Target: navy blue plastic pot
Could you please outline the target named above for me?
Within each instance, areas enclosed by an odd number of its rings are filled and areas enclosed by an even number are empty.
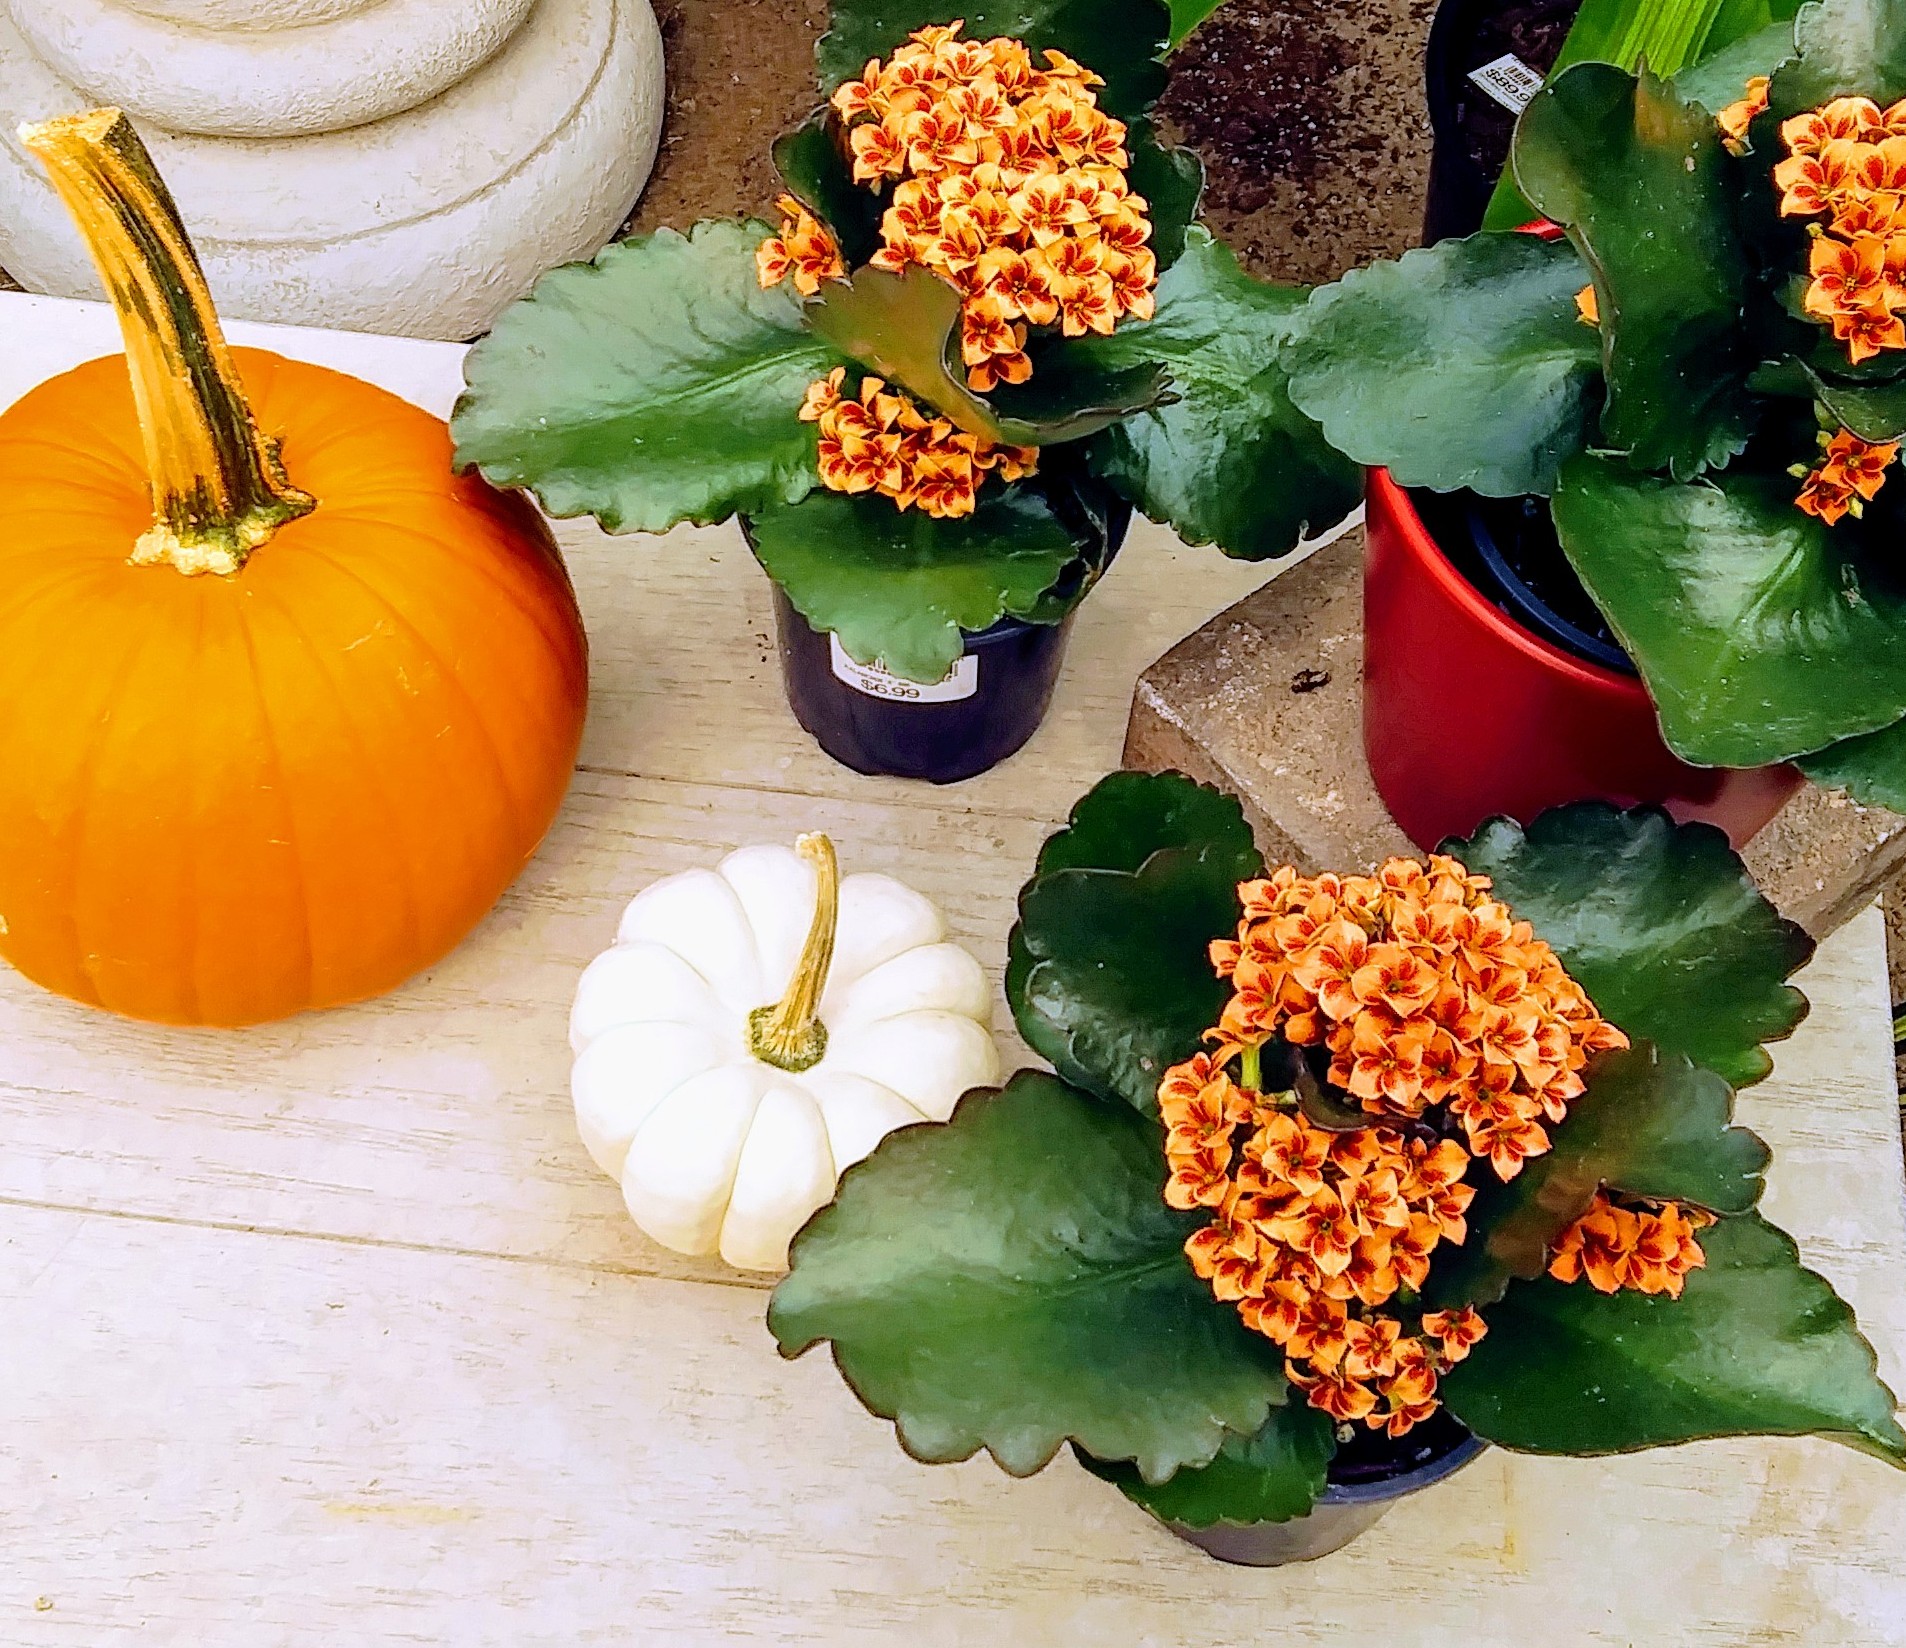
[[[1220,1523],[1202,1530],[1167,1522],[1171,1531],[1219,1560],[1238,1565],[1268,1567],[1315,1559],[1340,1549],[1373,1526],[1395,1502],[1447,1478],[1476,1458],[1489,1444],[1451,1421],[1447,1427],[1449,1433],[1431,1452],[1430,1457],[1387,1474],[1358,1473],[1355,1480],[1341,1480],[1335,1462],[1326,1489],[1308,1515],[1282,1522]]]
[[[863,774],[952,783],[981,774],[1021,749],[1038,729],[1048,711],[1063,662],[1077,603],[1055,624],[1039,624],[1008,617],[981,632],[966,634],[964,653],[947,680],[929,688],[854,663],[831,634],[811,627],[776,583],[774,599],[779,650],[788,700],[798,722],[833,759]],[[1106,511],[1103,552],[1089,557],[1102,570],[1115,557],[1130,524],[1130,507],[1117,502]]]

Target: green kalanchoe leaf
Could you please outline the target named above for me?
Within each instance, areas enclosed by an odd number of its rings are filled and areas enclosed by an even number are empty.
[[[1770,76],[1797,56],[1794,12],[1800,9],[1787,0],[1780,0],[1780,4],[1768,8],[1773,20],[1734,40],[1731,44],[1670,76],[1676,95],[1716,113],[1741,98],[1748,80],[1758,76]]]
[[[1263,874],[1263,863],[1239,800],[1232,794],[1191,780],[1183,774],[1122,771],[1106,775],[1072,808],[1066,825],[1047,839],[1037,858],[1035,878],[1067,869],[1099,869],[1135,874],[1154,853],[1170,848],[1201,852],[1215,849],[1215,861],[1235,883]]]
[[[1698,1235],[1707,1263],[1689,1275],[1680,1299],[1629,1291],[1603,1296],[1582,1280],[1568,1285],[1547,1278],[1515,1284],[1487,1314],[1488,1336],[1442,1381],[1440,1393],[1453,1414],[1478,1434],[1507,1447],[1535,1453],[1583,1455],[1615,1453],[1721,1435],[1825,1435],[1898,1464],[1906,1464],[1906,1436],[1896,1419],[1894,1395],[1878,1380],[1874,1351],[1828,1282],[1802,1266],[1793,1240],[1754,1213],[1725,1219]]]
[[[1665,739],[1678,755],[1699,764],[1746,767],[1787,759],[1890,725],[1906,713],[1906,593],[1870,565],[1891,535],[1850,519],[1832,530],[1794,505],[1798,484],[1790,475],[1735,466],[1700,486],[1675,485],[1603,456],[1583,455],[1565,468],[1554,499],[1554,518],[1568,559],[1638,667],[1658,708]]]
[[[1752,406],[1741,390],[1754,361],[1746,350],[1740,321],[1746,294],[1746,264],[1734,223],[1725,152],[1712,116],[1645,72],[1638,78],[1610,65],[1585,62],[1567,70],[1535,96],[1517,126],[1512,161],[1520,189],[1545,215],[1564,226],[1595,273],[1608,397],[1600,425],[1603,440],[1642,469],[1667,469],[1685,480],[1741,451],[1751,427]]]
[[[1772,114],[1782,119],[1839,95],[1864,95],[1884,106],[1906,94],[1906,11],[1893,0],[1825,0],[1803,8],[1796,21],[1797,59],[1775,73],[1769,95]]]
[[[1189,232],[1197,220],[1204,184],[1204,167],[1191,149],[1161,144],[1150,121],[1133,124],[1127,135],[1128,162],[1127,176],[1132,192],[1145,200],[1153,234],[1149,242],[1161,273],[1170,270],[1184,253]]]
[[[1862,439],[1875,442],[1893,441],[1906,431],[1906,380],[1883,382],[1848,382],[1805,368],[1815,396],[1837,422]]]
[[[1036,490],[988,484],[974,513],[958,519],[933,519],[916,510],[901,511],[885,496],[817,491],[799,503],[767,509],[751,518],[751,537],[757,558],[813,628],[835,633],[850,656],[925,685],[942,681],[963,651],[962,631],[981,632],[1004,616],[1029,614],[1081,548]]]
[[[1307,1514],[1325,1489],[1327,1467],[1337,1448],[1331,1419],[1303,1402],[1287,1402],[1251,1437],[1228,1435],[1210,1465],[1182,1469],[1161,1484],[1149,1484],[1130,1463],[1108,1463],[1076,1450],[1080,1464],[1092,1474],[1117,1486],[1129,1499],[1165,1521],[1200,1530],[1220,1523],[1243,1524],[1286,1521]]]
[[[1845,789],[1858,803],[1906,813],[1906,719],[1878,731],[1843,741],[1814,754],[1800,758],[1797,764],[1811,781],[1826,787]]]
[[[1229,1432],[1251,1436],[1291,1392],[1279,1354],[1194,1276],[1181,1248],[1202,1217],[1169,1209],[1161,1198],[1166,1173],[1161,1130],[1128,1108],[1092,1098],[1043,1073],[1020,1072],[1004,1090],[969,1093],[946,1124],[902,1128],[844,1175],[836,1201],[813,1218],[793,1243],[790,1272],[770,1301],[768,1324],[787,1357],[828,1339],[841,1372],[870,1411],[896,1422],[903,1447],[927,1463],[966,1459],[984,1446],[1009,1473],[1031,1475],[1070,1440],[1103,1461],[1129,1460],[1147,1482],[1211,1461]]]
[[[851,282],[829,281],[806,305],[807,323],[816,336],[931,406],[963,430],[1011,446],[1038,446],[1080,438],[1158,402],[1166,392],[1168,377],[1156,362],[1112,369],[1050,367],[1025,386],[1016,404],[997,396],[992,404],[969,389],[958,355],[962,300],[957,289],[923,266],[913,265],[898,273],[872,268],[858,269]]]
[[[1762,1043],[1787,1037],[1806,1014],[1806,998],[1784,981],[1810,958],[1814,945],[1801,928],[1779,916],[1758,890],[1721,832],[1704,825],[1677,825],[1655,808],[1624,811],[1593,801],[1550,810],[1525,828],[1503,817],[1486,822],[1470,839],[1446,842],[1443,848],[1494,881],[1494,893],[1547,942],[1603,1015],[1637,1041],[1652,1041],[1665,1056],[1684,1055],[1738,1087],[1763,1079],[1773,1065]]]
[[[609,247],[592,263],[565,266],[543,276],[527,299],[511,307],[465,360],[467,387],[452,420],[458,469],[476,468],[498,488],[528,487],[552,516],[594,515],[611,532],[662,531],[683,521],[710,522],[800,498],[817,485],[815,430],[797,417],[806,387],[841,359],[805,329],[799,305],[785,289],[762,291],[755,275],[754,249],[772,231],[759,223],[707,222],[685,237],[669,229]]]
[[[1229,554],[1252,560],[1289,552],[1307,532],[1332,525],[1362,500],[1362,470],[1327,444],[1320,429],[1292,405],[1279,353],[1304,307],[1304,291],[1260,282],[1240,269],[1233,253],[1202,228],[1192,229],[1184,258],[1160,279],[1152,321],[1123,323],[1112,336],[1067,344],[1065,354],[1114,370],[1161,360],[1172,375],[1173,402],[1123,420],[1095,437],[1088,448],[1092,467],[1152,519],[1168,522],[1191,544],[1217,543]]]
[[[1160,60],[1169,39],[1172,19],[1165,0],[1061,0],[833,0],[830,27],[817,46],[823,93],[861,75],[869,59],[887,60],[909,35],[925,26],[965,20],[961,38],[978,42],[1001,36],[1019,39],[1032,49],[1035,63],[1042,66],[1046,49],[1063,51],[1106,81],[1097,93],[1101,109],[1128,123],[1142,119],[1163,90],[1166,75]]]
[[[1440,243],[1351,273],[1314,293],[1283,355],[1292,402],[1321,426],[1333,446],[1361,464],[1388,467],[1399,484],[1516,497],[1550,492],[1559,463],[1582,449],[1599,403],[1601,348],[1598,332],[1579,319],[1575,297],[1590,277],[1572,246],[1531,236],[1484,234]]]
[[[851,167],[842,157],[828,113],[824,110],[776,140],[771,149],[774,163],[789,192],[806,205],[833,235],[849,268],[865,263],[879,247],[883,208],[880,195],[852,180]]]
[[[1105,1098],[1118,1099],[1149,1115],[1156,1112],[1156,1089],[1166,1069],[1197,1052],[1230,992],[1209,964],[1209,942],[1234,933],[1238,919],[1237,883],[1262,873],[1263,865],[1237,803],[1177,775],[1112,775],[1075,807],[1071,825],[1046,845],[1038,870],[1020,894],[1020,919],[1010,936],[1006,991],[1022,1036],[1066,1078]]]
[[[1571,1102],[1565,1122],[1549,1125],[1551,1151],[1531,1159],[1505,1184],[1483,1167],[1472,1172],[1478,1194],[1467,1215],[1471,1233],[1464,1245],[1442,1251],[1425,1293],[1440,1307],[1494,1305],[1512,1280],[1541,1277],[1549,1255],[1562,1231],[1588,1210],[1597,1192],[1607,1187],[1647,1198],[1691,1203],[1714,1213],[1737,1214],[1751,1211],[1761,1196],[1769,1151],[1756,1134],[1731,1124],[1733,1091],[1725,1080],[1679,1055],[1661,1056],[1652,1043],[1601,1055],[1586,1072],[1587,1088]]]

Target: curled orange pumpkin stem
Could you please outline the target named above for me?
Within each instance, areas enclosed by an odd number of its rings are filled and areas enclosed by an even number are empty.
[[[289,483],[274,440],[260,432],[240,386],[202,271],[178,210],[140,137],[120,110],[107,108],[20,128],[21,141],[42,161],[87,245],[120,321],[144,441],[155,509],[155,524],[132,548],[133,564],[167,564],[186,574],[233,574],[280,526],[315,509],[316,501]]]

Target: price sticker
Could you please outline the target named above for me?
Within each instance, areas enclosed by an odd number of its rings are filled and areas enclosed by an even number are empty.
[[[912,703],[943,703],[960,701],[973,697],[978,689],[979,659],[971,654],[964,654],[941,681],[931,684],[918,683],[892,673],[876,665],[861,664],[850,657],[836,636],[830,635],[831,668],[835,677],[855,690],[868,696],[890,701]]]
[[[1506,54],[1470,72],[1468,78],[1492,99],[1512,113],[1520,115],[1543,84],[1543,76],[1513,54]]]

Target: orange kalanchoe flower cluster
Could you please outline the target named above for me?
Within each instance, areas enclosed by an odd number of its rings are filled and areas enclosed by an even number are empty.
[[[1791,472],[1804,481],[1796,501],[1799,507],[1831,526],[1851,511],[1857,518],[1865,502],[1871,500],[1884,482],[1886,471],[1898,455],[1899,442],[1871,443],[1843,429],[1830,436],[1823,431],[1819,438],[1826,455],[1816,467],[1795,466]]]
[[[1213,964],[1235,987],[1217,1032],[1221,1052],[1262,1045],[1278,1034],[1297,1046],[1323,1045],[1333,1054],[1328,1078],[1377,1117],[1418,1118],[1438,1106],[1463,1128],[1471,1152],[1487,1157],[1505,1182],[1550,1145],[1543,1121],[1560,1122],[1583,1085],[1580,1071],[1594,1052],[1627,1046],[1625,1034],[1600,1016],[1548,946],[1488,893],[1490,883],[1451,858],[1434,854],[1427,863],[1393,858],[1373,877],[1300,877],[1289,867],[1240,888],[1244,912],[1237,939],[1213,944]]]
[[[1885,351],[1906,348],[1906,99],[1883,110],[1865,97],[1840,97],[1784,121],[1779,129],[1787,155],[1772,170],[1782,216],[1825,219],[1810,225],[1809,280],[1802,302],[1806,313],[1829,325],[1854,366]],[[1797,465],[1790,472],[1803,483],[1795,503],[1830,526],[1850,513],[1857,517],[1878,491],[1898,451],[1897,442],[1873,443],[1843,429],[1820,435],[1825,455],[1815,466]],[[1736,156],[1748,153],[1747,128],[1768,106],[1768,79],[1757,76],[1746,84],[1744,97],[1717,115],[1725,146]]]
[[[1906,99],[1884,110],[1864,97],[1841,97],[1782,122],[1781,135],[1788,154],[1772,171],[1782,215],[1827,219],[1811,226],[1810,283],[1803,298],[1806,312],[1829,324],[1854,365],[1887,350],[1906,348],[1906,147]]]
[[[763,242],[756,252],[757,277],[762,288],[772,288],[791,278],[797,292],[804,297],[816,295],[823,281],[844,278],[846,271],[838,246],[826,229],[794,196],[783,194],[777,203],[784,220],[781,233]]]
[[[1167,1071],[1158,1093],[1169,1169],[1164,1200],[1177,1209],[1209,1209],[1210,1220],[1185,1243],[1193,1271],[1284,1352],[1288,1375],[1324,1413],[1401,1436],[1436,1410],[1438,1381],[1486,1333],[1474,1308],[1414,1313],[1440,1243],[1464,1244],[1474,1188],[1463,1181],[1478,1155],[1506,1182],[1550,1145],[1542,1121],[1562,1122],[1592,1053],[1627,1046],[1627,1036],[1600,1016],[1548,947],[1455,858],[1435,854],[1426,862],[1393,858],[1373,877],[1300,877],[1288,866],[1241,886],[1238,938],[1212,944],[1212,963],[1234,992],[1209,1040],[1216,1046]],[[1560,1280],[1678,1295],[1687,1272],[1705,1262],[1693,1232],[1712,1220],[1694,1209],[1602,1195],[1558,1238],[1549,1269]],[[1294,1094],[1255,1092],[1229,1074],[1237,1058],[1252,1084],[1271,1040],[1330,1052],[1329,1080],[1375,1119],[1343,1130],[1314,1123]]]
[[[1209,1055],[1202,1054],[1168,1072],[1159,1094],[1171,1173],[1165,1199],[1178,1208],[1210,1207],[1213,1219],[1185,1247],[1196,1274],[1210,1282],[1218,1299],[1238,1302],[1244,1322],[1284,1349],[1288,1375],[1317,1407],[1342,1422],[1359,1421],[1400,1436],[1435,1410],[1438,1378],[1484,1335],[1482,1320],[1470,1309],[1423,1315],[1413,1336],[1396,1316],[1379,1312],[1403,1290],[1421,1288],[1438,1243],[1465,1237],[1465,1211],[1476,1192],[1461,1181],[1472,1159],[1456,1140],[1432,1143],[1382,1126],[1335,1133],[1313,1126],[1299,1114],[1239,1088]]]
[[[1151,317],[1157,272],[1146,201],[1128,188],[1125,126],[1099,110],[1093,88],[1104,82],[1061,52],[1046,51],[1040,68],[1022,42],[1006,38],[967,42],[957,23],[920,29],[884,63],[877,59],[834,93],[833,106],[847,126],[856,179],[878,189],[894,185],[874,265],[892,271],[923,264],[956,285],[965,299],[962,354],[971,387],[980,392],[1029,378],[1028,328],[1058,325],[1067,337],[1110,332],[1123,316]]]
[[[845,493],[877,492],[892,499],[902,511],[914,506],[937,519],[971,515],[985,475],[996,472],[1009,483],[1033,472],[1037,451],[1000,445],[960,431],[944,418],[928,418],[908,397],[888,392],[882,378],[864,377],[857,399],[843,394],[845,368],[837,367],[829,376],[811,385],[799,415],[803,421],[819,423],[819,477],[828,488]]]
[[[1548,1274],[1566,1283],[1585,1278],[1597,1291],[1612,1293],[1624,1288],[1679,1298],[1688,1272],[1705,1265],[1705,1256],[1694,1234],[1714,1222],[1712,1214],[1674,1203],[1648,1204],[1632,1198],[1619,1202],[1599,1193],[1588,1211],[1563,1232],[1551,1254]]]

